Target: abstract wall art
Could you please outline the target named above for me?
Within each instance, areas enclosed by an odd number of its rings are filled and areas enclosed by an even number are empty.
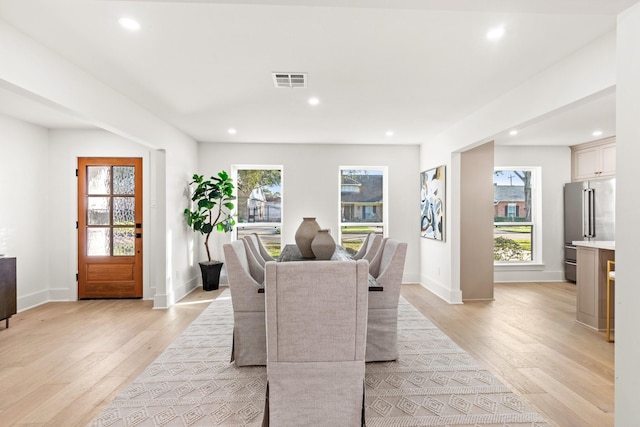
[[[435,168],[421,172],[420,176],[421,184],[421,236],[444,242],[445,199],[445,187],[446,183],[445,174],[445,166],[442,165]]]

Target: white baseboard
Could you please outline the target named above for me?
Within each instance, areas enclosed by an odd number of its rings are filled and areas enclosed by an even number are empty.
[[[38,306],[43,304],[49,302],[49,294],[48,290],[44,290],[37,292],[17,298],[17,311],[18,313]]]
[[[427,279],[423,279],[423,281],[419,283],[428,290],[445,301],[450,304],[462,304],[462,294],[460,290],[452,290],[446,287],[441,284],[431,280]]]

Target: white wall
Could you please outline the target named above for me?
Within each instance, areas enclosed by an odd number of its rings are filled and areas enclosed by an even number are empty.
[[[162,308],[169,307],[201,283],[198,261],[195,257],[193,247],[196,236],[186,224],[183,212],[190,204],[190,195],[188,185],[192,176],[198,170],[198,143],[190,143],[177,139],[168,143],[166,150],[159,152],[156,157],[160,170],[157,171],[160,177],[152,182],[158,187],[155,198],[151,202],[152,209],[156,205],[158,213],[165,219],[164,224],[160,223],[156,232],[165,234],[158,239],[164,238],[166,245],[158,248],[163,251],[164,261],[158,258],[157,263],[163,263],[164,269],[157,268],[158,274],[162,271],[163,277],[158,276],[154,308]],[[162,164],[162,159],[166,159],[166,163]]]
[[[454,206],[460,206],[459,194],[460,182],[460,156],[452,154],[447,146],[434,144],[422,144],[420,151],[420,171],[428,170],[441,165],[445,166],[446,183],[445,194],[445,231],[444,240],[440,241],[424,238],[420,238],[420,283],[428,289],[446,301],[453,303],[462,303],[462,298],[459,283],[459,264],[451,257],[459,237],[459,228],[451,225],[459,222],[459,210],[454,210]]]
[[[182,212],[188,203],[186,187],[193,167],[189,162],[196,157],[188,148],[179,145],[166,151],[158,151],[102,130],[57,130],[50,132],[50,179],[48,184],[60,203],[51,207],[52,225],[50,238],[53,243],[50,248],[51,267],[52,299],[63,300],[77,300],[77,285],[75,281],[77,266],[77,234],[75,228],[77,201],[77,184],[75,173],[78,157],[143,157],[143,298],[155,300],[154,308],[162,308],[170,306],[199,284],[192,258],[186,250],[188,242],[193,238],[192,233],[187,229]],[[170,157],[170,162],[166,164],[165,157]],[[66,251],[60,251],[59,247],[65,247]]]
[[[70,157],[88,150],[98,156],[107,156],[113,151],[145,151],[149,169],[144,197],[148,212],[152,208],[154,229],[145,228],[144,233],[156,239],[144,255],[153,257],[148,260],[149,274],[144,274],[148,281],[145,297],[154,297],[154,307],[161,308],[170,306],[197,285],[194,265],[187,249],[191,237],[185,225],[182,211],[187,204],[187,183],[197,164],[197,144],[194,140],[94,77],[5,23],[0,22],[0,56],[3,60],[0,69],[0,83],[7,89],[42,103],[52,108],[76,117],[95,127],[107,131],[94,140],[92,136],[83,142],[61,136],[56,141],[64,146],[70,144],[68,151],[62,160],[68,166]],[[63,282],[53,284],[54,299],[69,298],[68,271],[61,271],[57,262],[55,276]],[[70,209],[60,215],[69,219],[76,216]],[[117,141],[114,146],[110,145],[112,141]],[[71,194],[67,188],[67,197]]]
[[[233,144],[199,143],[199,170],[201,174],[211,175],[223,169],[230,172],[233,164],[283,165],[283,214],[282,244],[294,243],[294,234],[304,216],[314,216],[323,228],[330,228],[335,237],[339,226],[339,166],[388,166],[389,206],[388,236],[408,243],[404,282],[415,282],[419,281],[419,219],[420,203],[418,159],[419,150],[418,146],[281,144],[280,144]],[[212,257],[222,258],[221,244],[231,237],[218,234],[214,244],[210,245]],[[204,258],[204,248],[200,252],[200,258]]]
[[[532,121],[558,109],[605,90],[609,90],[616,84],[616,44],[615,33],[611,32],[598,39],[528,80],[504,95],[475,112],[436,138],[421,145],[420,166],[422,170],[441,164],[447,165],[451,185],[447,185],[448,212],[447,217],[447,231],[451,239],[445,244],[421,243],[421,272],[424,285],[447,301],[459,302],[460,235],[451,226],[459,216],[459,202],[460,194],[456,182],[459,177],[459,153],[493,139],[496,134]],[[440,267],[439,276],[434,275],[432,266],[435,261]]]
[[[615,314],[616,318],[615,353],[615,425],[621,427],[640,425],[640,413],[637,402],[640,391],[640,336],[637,329],[640,322],[640,311],[637,306],[640,299],[640,286],[638,286],[638,242],[640,242],[640,228],[637,223],[640,216],[640,199],[638,189],[638,166],[640,162],[640,127],[638,119],[640,115],[640,43],[640,5],[636,5],[625,13],[620,15],[618,21],[618,64],[616,109],[617,111],[616,162],[616,277]]]
[[[48,191],[54,198],[48,209],[49,225],[49,245],[51,300],[77,300],[77,284],[75,277],[77,270],[77,232],[75,225],[77,218],[77,178],[75,174],[78,157],[142,157],[143,189],[149,187],[150,149],[102,130],[56,130],[50,132],[49,153],[49,178],[46,184]],[[143,195],[143,298],[148,299],[154,296],[155,290],[150,288],[149,271],[150,258],[146,248],[152,249],[151,236],[144,232],[149,224],[150,213],[149,198]]]
[[[542,208],[542,216],[540,224],[542,228],[542,265],[524,266],[495,266],[494,282],[564,281],[564,244],[563,185],[571,180],[571,151],[569,147],[535,146],[495,146],[494,159],[496,168],[509,166],[522,167],[528,166],[541,167],[542,178],[541,182]]]
[[[0,253],[18,258],[18,311],[49,301],[77,299],[77,233],[75,227],[77,216],[77,180],[75,173],[78,157],[143,157],[143,243],[144,247],[143,294],[145,299],[154,298],[158,309],[172,304],[198,285],[197,264],[187,252],[187,242],[194,237],[185,225],[182,211],[188,202],[186,187],[196,156],[188,147],[179,146],[170,149],[171,161],[168,167],[165,163],[165,154],[102,130],[49,130],[0,115],[0,146],[2,150],[0,162]],[[38,205],[34,206],[31,200],[38,200]]]
[[[48,156],[48,133],[46,129],[28,124],[0,114],[0,253],[17,258],[17,311],[49,301],[49,286],[51,282],[49,271],[49,252],[50,242],[49,233],[50,207],[54,201],[48,186],[50,175]]]

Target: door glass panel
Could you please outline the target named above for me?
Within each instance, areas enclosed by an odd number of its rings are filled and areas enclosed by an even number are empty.
[[[94,194],[111,194],[111,168],[107,166],[87,166],[87,193],[91,195]]]
[[[110,249],[111,245],[110,232],[110,228],[89,228],[87,231],[87,256],[109,256],[111,252]]]
[[[87,250],[87,256],[133,256],[135,251],[135,196],[135,166],[87,166],[87,219]]]
[[[113,252],[113,256],[130,256],[134,255],[134,249],[135,229],[132,227],[119,227],[113,229],[113,237],[114,241]]]
[[[93,196],[87,198],[87,202],[88,206],[87,211],[87,221],[88,225],[110,225],[111,212],[110,207],[109,201],[109,197],[97,197]]]
[[[135,188],[135,168],[131,166],[113,166],[113,194],[118,194],[122,195],[127,194],[134,194]]]
[[[134,224],[135,220],[135,201],[133,197],[113,197],[113,208],[114,212],[113,219],[113,225],[130,225]]]

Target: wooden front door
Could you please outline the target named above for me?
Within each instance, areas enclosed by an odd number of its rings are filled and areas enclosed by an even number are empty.
[[[142,298],[142,158],[78,158],[78,299],[101,298]]]

